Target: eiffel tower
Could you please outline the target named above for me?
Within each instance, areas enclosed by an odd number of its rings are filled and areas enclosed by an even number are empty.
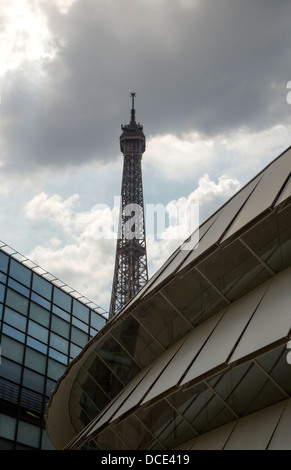
[[[144,214],[143,194],[141,160],[146,146],[145,144],[146,140],[143,131],[143,126],[135,121],[135,113],[134,102],[136,93],[130,94],[132,100],[131,117],[129,124],[121,126],[122,132],[120,139],[120,149],[124,157],[123,171],[121,193],[121,202],[117,243],[116,250],[115,265],[109,314],[109,319],[115,316],[139,291],[144,286],[148,279]]]

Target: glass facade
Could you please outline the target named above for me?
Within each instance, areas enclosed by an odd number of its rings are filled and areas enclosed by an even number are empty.
[[[82,350],[85,345],[107,322],[102,309],[90,303],[90,308],[79,300],[19,261],[13,256],[0,249],[0,344],[1,348],[0,377],[0,449],[14,450],[29,449],[52,449],[44,427],[44,414],[49,397],[58,379],[73,358]]]

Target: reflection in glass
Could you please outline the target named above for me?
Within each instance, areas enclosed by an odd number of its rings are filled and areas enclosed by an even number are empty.
[[[138,363],[143,367],[153,360],[162,352],[162,348],[158,344],[136,320],[130,315],[123,321],[123,322],[113,329],[112,333],[122,345]]]
[[[139,372],[140,368],[126,352],[121,346],[121,345],[116,342],[114,338],[108,338],[101,344],[97,348],[95,352],[102,358],[111,370],[120,378],[123,383],[129,383],[132,378]]]
[[[239,416],[243,416],[258,410],[275,403],[285,398],[285,395],[271,382],[263,371],[253,363],[249,363],[236,367],[209,380],[209,383],[214,389],[228,404]]]
[[[271,273],[259,262],[241,242],[237,240],[226,247],[219,250],[199,264],[198,268],[216,287],[220,291],[231,301],[235,300],[262,283],[271,277]]]
[[[181,278],[177,277],[164,288],[163,292],[185,317],[195,326],[204,321],[227,305],[226,301],[217,292],[198,272],[193,269]]]
[[[288,351],[285,344],[282,346],[257,358],[256,360],[284,390],[290,395],[291,393],[291,368],[286,358]]]
[[[291,205],[278,213],[274,212],[267,218],[244,234],[242,238],[246,243],[258,256],[276,272],[280,271],[290,265],[291,261],[291,226],[290,222],[291,218]]]
[[[184,321],[182,317],[163,297],[158,294],[152,298],[145,302],[140,304],[133,312],[133,316],[137,318],[141,323],[145,325],[152,335],[155,338],[165,347],[167,347],[189,330],[188,324]]]

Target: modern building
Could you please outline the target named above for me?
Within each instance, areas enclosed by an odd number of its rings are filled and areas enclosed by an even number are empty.
[[[288,356],[291,324],[291,148],[288,148],[199,227],[199,243],[189,250],[189,240],[182,244],[123,310],[109,321],[72,361],[57,383],[49,400],[46,416],[46,428],[53,445],[58,449],[144,450],[191,449],[291,449],[291,365]]]
[[[71,360],[80,353],[88,341],[103,327],[107,320],[105,311],[35,264],[2,242],[0,242],[0,344],[1,348],[0,365],[0,450],[53,449],[45,430],[44,421],[44,413],[51,391],[56,385],[59,376],[63,374]]]

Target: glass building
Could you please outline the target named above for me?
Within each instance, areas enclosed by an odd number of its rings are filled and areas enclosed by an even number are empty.
[[[44,270],[13,250],[7,244],[1,243],[0,250],[0,327],[1,362],[0,367],[0,449],[14,450],[31,449],[53,449],[45,429],[44,420],[45,409],[51,392],[54,388],[59,377],[65,370],[70,362],[82,349],[86,344],[106,323],[106,312]]]
[[[183,243],[139,292],[82,350],[59,379],[49,401],[46,416],[46,429],[56,448],[71,450],[139,450],[198,449],[291,449],[291,171],[291,146],[257,175],[199,227],[199,242],[193,246],[190,239]]]

